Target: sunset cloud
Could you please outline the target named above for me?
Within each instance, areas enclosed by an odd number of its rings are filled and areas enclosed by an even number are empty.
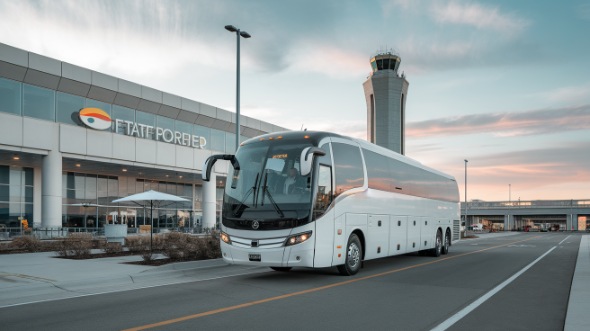
[[[569,107],[558,109],[547,109],[522,112],[477,114],[442,118],[412,123],[408,123],[406,133],[407,137],[419,138],[437,136],[445,136],[481,133],[489,133],[499,137],[509,137],[552,133],[570,130],[579,130],[590,129],[590,104],[578,107]]]
[[[470,180],[471,199],[486,196],[490,199],[507,200],[508,184],[512,184],[513,198],[521,197],[525,200],[535,199],[542,194],[550,194],[557,199],[578,199],[587,197],[587,187],[579,184],[590,181],[590,154],[582,152],[590,150],[590,142],[586,141],[560,147],[551,147],[492,154],[475,157],[470,159],[468,172]],[[462,182],[462,176],[457,178]]]

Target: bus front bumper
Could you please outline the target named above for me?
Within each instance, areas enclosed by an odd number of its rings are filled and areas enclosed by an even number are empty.
[[[223,259],[229,264],[250,265],[274,267],[313,267],[314,249],[313,241],[309,240],[306,242],[291,246],[285,246],[274,248],[256,248],[252,247],[244,248],[221,242],[221,250]]]

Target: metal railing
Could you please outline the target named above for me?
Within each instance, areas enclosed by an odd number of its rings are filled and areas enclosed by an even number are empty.
[[[10,240],[17,236],[30,235],[40,239],[57,239],[66,237],[71,233],[90,233],[94,237],[102,237],[105,235],[105,231],[103,227],[95,228],[68,227],[56,228],[42,228],[38,227],[25,229],[20,227],[2,227],[0,230],[0,240]],[[210,234],[212,229],[205,229],[200,226],[195,227],[160,228],[154,227],[154,233],[179,232],[193,234]],[[129,227],[127,230],[127,234],[139,234],[139,229],[137,228]]]
[[[519,201],[496,201],[492,202],[482,201],[475,201],[467,202],[467,209],[479,209],[502,208],[521,208],[542,207],[546,208],[550,207],[557,208],[590,208],[590,200],[541,200],[523,201],[517,200]],[[465,209],[465,203],[463,201],[460,208]]]

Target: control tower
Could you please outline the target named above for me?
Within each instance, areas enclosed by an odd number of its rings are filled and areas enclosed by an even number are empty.
[[[367,107],[367,140],[378,145],[389,149],[401,154],[405,154],[405,107],[409,83],[405,78],[405,75],[399,75],[398,71],[401,59],[398,55],[391,52],[379,53],[371,58],[370,62],[372,69],[371,74],[363,84]]]

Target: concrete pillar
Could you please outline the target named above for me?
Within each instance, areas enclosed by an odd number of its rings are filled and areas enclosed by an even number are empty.
[[[514,219],[513,215],[509,214],[507,214],[506,216],[505,214],[504,226],[504,230],[507,231],[511,231],[515,228]]]
[[[42,186],[43,188],[42,181],[42,169],[39,167],[35,167],[33,176],[34,180],[33,197],[33,227],[39,227],[42,222]]]
[[[51,150],[48,155],[43,157],[42,172],[42,196],[41,227],[62,228],[62,153],[56,150]]]
[[[572,219],[572,223],[571,230],[579,231],[578,220],[578,215],[574,213],[571,215]]]
[[[203,228],[211,228],[215,227],[216,221],[216,175],[214,171],[211,171],[210,180],[207,182],[203,181],[202,192],[202,207],[203,213],[202,222]]]

